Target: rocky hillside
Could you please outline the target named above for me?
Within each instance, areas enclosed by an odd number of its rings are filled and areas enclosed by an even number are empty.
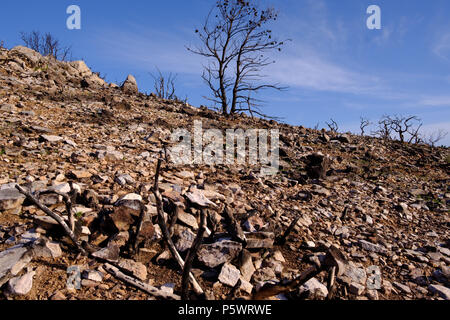
[[[192,273],[197,285],[191,293],[203,291],[208,299],[245,298],[296,299],[450,299],[450,216],[449,149],[387,142],[378,139],[315,130],[247,117],[227,118],[205,108],[196,108],[184,103],[165,100],[139,93],[135,79],[130,75],[121,87],[106,83],[81,62],[59,62],[23,47],[0,51],[0,292],[2,299],[178,299],[181,293],[182,270],[170,252],[158,220],[158,200],[153,190],[157,161],[174,128],[192,128],[194,120],[203,120],[203,128],[279,128],[281,171],[274,177],[259,176],[259,168],[243,166],[175,166],[163,160],[157,189],[162,195],[164,214],[176,250],[184,260],[202,224],[200,217],[205,212],[207,222],[203,242],[193,262]],[[53,213],[63,218],[65,225],[70,225],[66,200],[70,198],[74,217],[74,238],[87,254],[83,255],[58,222],[15,188],[17,183]]]

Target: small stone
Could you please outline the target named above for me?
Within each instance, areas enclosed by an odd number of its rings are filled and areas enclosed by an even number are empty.
[[[36,257],[53,258],[57,258],[62,256],[62,251],[59,244],[57,243],[42,239],[42,240],[35,244],[33,248],[33,252]]]
[[[434,294],[438,294],[438,295],[446,300],[450,300],[450,289],[441,285],[439,285],[431,284],[430,286],[429,284],[428,290]]]
[[[0,189],[0,211],[12,210],[21,207],[25,199],[25,196],[21,194],[18,190],[10,188],[11,189]]]
[[[0,287],[9,280],[11,276],[15,276],[30,262],[32,258],[32,254],[27,247],[19,246],[14,247],[0,253]]]
[[[243,250],[241,254],[240,263],[240,271],[242,275],[242,278],[246,280],[246,281],[250,281],[252,277],[252,276],[256,270],[253,263],[251,254],[247,250]]]
[[[119,253],[120,251],[119,246],[111,242],[109,242],[107,247],[100,250],[92,254],[94,257],[102,259],[113,262],[117,262],[119,258]]]
[[[184,252],[190,249],[196,236],[189,228],[182,228],[182,231],[177,234],[178,239],[177,240],[175,244],[176,249],[180,252]]]
[[[50,298],[50,300],[59,301],[67,300],[67,298],[62,292],[58,290],[58,291],[53,294]]]
[[[33,216],[33,220],[34,224],[46,230],[50,230],[56,228],[60,228],[60,226],[56,220],[51,217],[47,216]]]
[[[39,141],[42,142],[47,142],[54,143],[59,142],[63,140],[63,138],[59,136],[46,135],[42,135],[39,137]]]
[[[316,244],[312,241],[306,241],[305,244],[307,248],[315,248],[316,246]]]
[[[263,228],[265,224],[263,220],[259,217],[255,215],[247,219],[243,225],[244,229],[249,232],[255,232],[259,231]]]
[[[328,296],[328,291],[327,287],[318,280],[316,278],[312,278],[300,287],[300,291],[303,292],[307,292],[309,297],[313,296],[317,296],[316,295],[322,298],[324,298]]]
[[[392,291],[393,288],[391,282],[387,281],[388,280],[383,280],[382,288],[382,292],[387,295],[390,295]]]
[[[127,93],[131,93],[133,94],[138,93],[138,88],[136,80],[134,76],[130,75],[129,74],[127,78],[124,82],[121,87],[122,90]]]
[[[198,260],[208,267],[213,268],[225,263],[231,261],[238,256],[242,249],[242,244],[232,241],[227,240],[223,240],[212,244],[204,245],[200,246],[198,253]]]
[[[86,279],[82,279],[81,281],[81,285],[84,287],[92,288],[97,287],[99,283],[98,282]]]
[[[240,290],[248,294],[251,294],[253,290],[253,286],[250,282],[246,280],[242,277],[241,276],[240,281],[241,281]]]
[[[225,263],[222,267],[221,272],[218,279],[222,283],[231,287],[233,287],[236,285],[240,278],[240,271],[234,266],[228,263]]]
[[[126,174],[124,175],[120,175],[115,177],[114,181],[120,185],[120,186],[124,186],[128,184],[132,185],[133,183],[134,185],[135,181],[130,175]]]
[[[193,215],[186,213],[182,210],[179,210],[178,216],[178,220],[183,223],[190,227],[194,230],[196,230],[199,228],[197,220]]]
[[[182,179],[192,179],[196,176],[195,175],[193,172],[189,171],[183,171],[175,173],[176,176]]]
[[[287,261],[285,259],[284,257],[280,251],[278,249],[273,255],[273,257],[275,260],[283,263]]]
[[[119,202],[123,200],[127,200],[134,201],[132,200],[141,201],[144,200],[141,198],[143,197],[138,194],[132,193],[130,193],[120,198],[118,201]]]
[[[114,161],[120,161],[124,159],[124,155],[121,152],[117,151],[106,151],[103,156],[103,158],[107,161],[113,162]]]
[[[244,232],[244,234],[247,240],[247,244],[246,248],[251,249],[273,248],[274,240],[275,237],[273,233],[269,232],[254,232],[252,233],[248,232]]]
[[[78,179],[90,178],[93,175],[89,172],[84,170],[72,170],[69,174],[69,175]]]
[[[361,268],[358,268],[352,265],[347,265],[343,274],[342,276],[343,280],[349,284],[353,283],[357,283],[362,285],[366,284],[367,276],[365,269]]]
[[[274,270],[268,267],[264,267],[257,270],[253,275],[253,281],[258,282],[263,282],[268,281],[277,280],[276,274],[275,274]]]
[[[355,295],[360,296],[364,292],[365,288],[364,286],[358,283],[351,283],[349,287],[349,292]]]
[[[396,282],[394,282],[392,283],[394,287],[407,294],[411,294],[411,290],[407,285],[403,285],[403,284]]]
[[[383,246],[376,244],[374,244],[364,240],[359,240],[359,242],[362,248],[367,251],[379,253],[386,253],[387,251],[387,249]]]
[[[175,286],[175,284],[173,283],[167,283],[165,284],[164,284],[159,288],[163,291],[169,294],[173,294]]]
[[[103,280],[104,275],[99,271],[93,270],[85,270],[82,275],[83,279],[85,279],[96,282],[102,282]]]
[[[119,266],[124,269],[129,271],[130,272],[139,279],[143,281],[147,280],[147,268],[143,263],[128,259],[121,259],[119,262]]]
[[[369,299],[372,300],[379,300],[379,295],[377,290],[367,290],[367,294],[366,294]]]
[[[26,295],[31,291],[33,284],[33,278],[36,272],[32,271],[31,271],[20,277],[16,277],[9,280],[8,285],[8,293],[12,294],[13,295]]]

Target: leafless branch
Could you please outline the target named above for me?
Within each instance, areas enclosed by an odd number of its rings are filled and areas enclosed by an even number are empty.
[[[200,209],[200,220],[201,220],[199,228],[197,234],[186,258],[183,270],[182,279],[182,293],[181,295],[184,301],[189,299],[188,291],[189,283],[189,276],[192,266],[192,264],[199,248],[203,240],[203,237],[206,230],[206,214],[205,209]]]
[[[361,136],[364,136],[365,134],[365,128],[371,125],[372,124],[369,119],[363,118],[365,117],[360,117],[360,122]]]
[[[272,30],[265,28],[266,24],[277,19],[277,14],[273,8],[269,8],[262,10],[255,5],[241,0],[230,0],[224,1],[218,0],[208,15],[201,29],[196,31],[202,43],[202,47],[186,47],[190,52],[204,57],[208,60],[208,64],[204,66],[203,79],[211,91],[213,96],[210,100],[221,105],[221,112],[226,115],[237,113],[242,103],[246,103],[248,107],[244,110],[251,113],[253,109],[249,99],[249,93],[255,93],[264,89],[272,89],[281,90],[286,89],[276,84],[266,84],[262,83],[261,69],[275,62],[264,56],[265,53],[276,50],[280,50],[284,43],[273,39]]]
[[[227,206],[225,206],[224,211],[225,220],[228,225],[228,230],[233,238],[238,241],[242,243],[246,243],[246,238],[240,224],[238,223],[234,217],[232,210]]]
[[[329,128],[331,132],[336,133],[338,132],[339,128],[339,127],[336,121],[332,119],[330,119],[331,123],[326,122],[326,123]]]
[[[150,74],[154,80],[154,86],[155,92],[157,97],[164,99],[170,100],[174,100],[177,99],[175,92],[175,83],[177,75],[172,75],[174,74],[170,73],[166,76],[165,77],[159,69],[160,68],[156,68],[158,73],[157,75],[151,74],[153,73]]]
[[[158,220],[164,239],[167,244],[172,255],[176,260],[182,270],[184,267],[184,262],[182,258],[178,252],[170,236],[165,220],[163,208],[163,204],[162,197],[159,191],[159,179],[162,161],[162,154],[158,160],[155,175],[155,180],[153,189],[153,193],[155,197],[156,201],[156,205],[158,214]],[[189,278],[193,286],[195,293],[203,296],[204,292],[201,287],[196,280],[192,273],[190,273]]]
[[[41,35],[39,31],[34,31],[30,33],[21,32],[20,35],[22,40],[26,46],[33,50],[38,52],[44,56],[51,56],[59,60],[63,61],[67,61],[71,53],[71,47],[63,47],[57,39],[53,37],[50,33],[46,33],[45,35]]]
[[[281,245],[285,244],[286,241],[292,231],[295,227],[300,218],[300,216],[297,216],[291,223],[284,233],[279,237],[276,240],[276,244]]]
[[[60,224],[64,231],[67,235],[72,241],[80,252],[85,255],[87,255],[87,253],[77,240],[75,235],[74,233],[59,215],[54,213],[48,208],[44,205],[40,203],[38,199],[35,198],[32,194],[28,192],[20,186],[16,184],[16,189],[21,193],[26,196],[29,201],[33,202],[36,206],[37,207],[55,220]]]
[[[135,278],[122,273],[119,269],[112,265],[107,262],[103,267],[106,271],[118,279],[127,283],[155,297],[164,299],[169,300],[180,300],[180,296],[163,291],[155,287],[149,285]]]
[[[438,142],[444,139],[448,134],[448,132],[442,129],[440,129],[432,133],[427,137],[423,140],[425,140],[424,142],[428,144],[434,148]]]

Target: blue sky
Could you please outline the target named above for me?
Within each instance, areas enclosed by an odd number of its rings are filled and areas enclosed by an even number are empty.
[[[285,122],[295,125],[326,127],[325,122],[332,118],[339,122],[341,130],[358,131],[360,115],[375,121],[385,114],[419,115],[424,124],[424,131],[430,133],[438,129],[450,130],[450,2],[446,0],[338,0],[263,0],[262,4],[274,5],[279,12],[279,20],[271,27],[279,39],[292,39],[280,53],[273,54],[276,63],[263,71],[270,80],[288,86],[290,90],[283,92],[266,92],[259,97],[266,101],[264,111],[271,115],[283,117]],[[210,104],[202,97],[210,93],[200,77],[204,60],[188,52],[184,46],[198,44],[194,29],[200,27],[214,0],[120,1],[18,1],[2,0],[0,11],[0,40],[5,40],[8,47],[21,44],[18,32],[35,30],[52,33],[65,44],[72,46],[74,59],[83,59],[95,71],[100,71],[111,82],[121,82],[129,74],[134,74],[142,91],[151,93],[154,81],[149,74],[158,67],[164,72],[177,73],[177,93],[183,99],[186,95],[190,103],[197,106]],[[66,8],[72,4],[80,5],[82,16],[82,30],[68,30],[66,26]],[[369,30],[366,26],[367,6],[377,4],[382,11],[382,30]],[[450,146],[450,135],[442,142]]]

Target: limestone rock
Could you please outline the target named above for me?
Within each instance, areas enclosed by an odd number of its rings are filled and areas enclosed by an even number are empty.
[[[32,271],[31,271],[20,277],[16,277],[9,280],[8,285],[8,293],[14,295],[26,295],[31,291],[33,284],[33,278],[36,272]]]
[[[14,189],[2,189],[4,190],[0,190],[0,211],[4,211],[16,209],[22,205],[25,199],[25,196],[21,194],[18,190]]]
[[[135,260],[127,259],[121,259],[119,262],[119,266],[132,274],[139,279],[143,281],[147,280],[147,268],[143,263],[134,261]]]
[[[222,283],[231,287],[233,287],[236,285],[240,278],[240,271],[234,266],[228,263],[225,263],[222,267],[221,272],[218,279]]]
[[[11,277],[16,275],[31,261],[32,255],[29,248],[20,245],[9,249],[0,253],[0,287],[10,279]]]
[[[122,90],[127,93],[131,93],[133,94],[138,93],[138,88],[136,80],[134,76],[130,75],[129,74],[127,78],[124,82],[121,87]]]
[[[213,244],[205,245],[200,246],[198,253],[198,260],[210,268],[214,268],[222,264],[229,262],[238,256],[238,255],[242,249],[242,244],[233,241],[226,240],[220,241]]]

